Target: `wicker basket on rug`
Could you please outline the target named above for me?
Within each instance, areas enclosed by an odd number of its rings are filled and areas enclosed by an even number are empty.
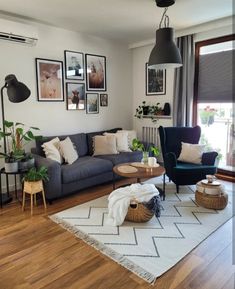
[[[131,203],[128,209],[127,216],[126,214],[125,220],[128,221],[141,223],[142,222],[146,222],[150,220],[154,215],[154,213],[152,212],[146,207],[141,203],[137,202],[139,201],[133,200],[135,201],[131,201]]]
[[[196,191],[195,196],[196,203],[201,206],[210,209],[215,209],[220,210],[224,209],[227,205],[228,201],[228,196],[226,193],[222,193],[218,195],[211,195],[199,192],[200,191]]]

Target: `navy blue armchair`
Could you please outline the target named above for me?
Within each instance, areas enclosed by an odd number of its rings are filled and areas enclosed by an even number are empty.
[[[181,142],[189,143],[194,144],[198,144],[200,137],[201,133],[201,129],[199,126],[191,127],[165,127],[159,126],[159,133],[162,153],[166,174],[169,178],[169,180],[174,182],[176,185],[177,194],[179,191],[179,185],[192,185],[203,179],[205,179],[207,174],[211,174],[213,175],[216,173],[217,169],[215,165],[215,161],[218,154],[217,152],[209,152],[203,153],[202,158],[201,164],[188,163],[184,162],[177,161],[181,151]]]

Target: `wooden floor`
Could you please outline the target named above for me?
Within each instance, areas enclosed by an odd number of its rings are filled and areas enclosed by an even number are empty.
[[[20,204],[16,201],[0,209],[0,289],[64,289],[68,288],[75,289],[146,289],[148,288],[163,289],[234,289],[234,275],[235,269],[232,265],[232,221],[227,222],[175,266],[156,281],[154,286],[150,285],[135,275],[75,237],[70,233],[51,221],[48,215],[85,202],[107,194],[112,190],[111,185],[105,185],[81,192],[73,196],[59,200],[48,206],[47,212],[45,213],[41,202],[35,210],[33,218],[30,215],[29,200],[26,204],[26,211],[22,213]]]

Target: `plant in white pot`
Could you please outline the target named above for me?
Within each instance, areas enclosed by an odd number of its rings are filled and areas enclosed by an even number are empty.
[[[4,120],[4,131],[0,131],[0,137],[6,139],[7,145],[7,152],[0,153],[5,159],[5,168],[6,172],[9,172],[8,170],[12,170],[10,172],[15,172],[19,169],[28,169],[32,163],[31,157],[25,153],[25,148],[24,150],[25,145],[34,140],[42,137],[34,135],[33,130],[40,130],[36,127],[31,127],[27,128],[23,123],[8,121]],[[13,167],[15,168],[9,168],[9,165]],[[19,164],[15,164],[16,161]],[[27,160],[29,162],[26,164]],[[14,163],[14,165],[11,164]]]

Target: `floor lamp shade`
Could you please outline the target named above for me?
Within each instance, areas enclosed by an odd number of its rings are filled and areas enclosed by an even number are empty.
[[[174,33],[173,28],[167,27],[165,28],[161,28],[156,31],[156,43],[152,51],[151,52],[148,63],[148,66],[154,68],[160,69],[175,68],[182,66],[182,61],[180,53],[174,41]]]
[[[29,97],[31,93],[27,86],[24,84],[18,81],[15,75],[11,74],[5,77],[5,83],[7,90],[7,94],[10,101],[14,103],[18,103],[24,101]]]

